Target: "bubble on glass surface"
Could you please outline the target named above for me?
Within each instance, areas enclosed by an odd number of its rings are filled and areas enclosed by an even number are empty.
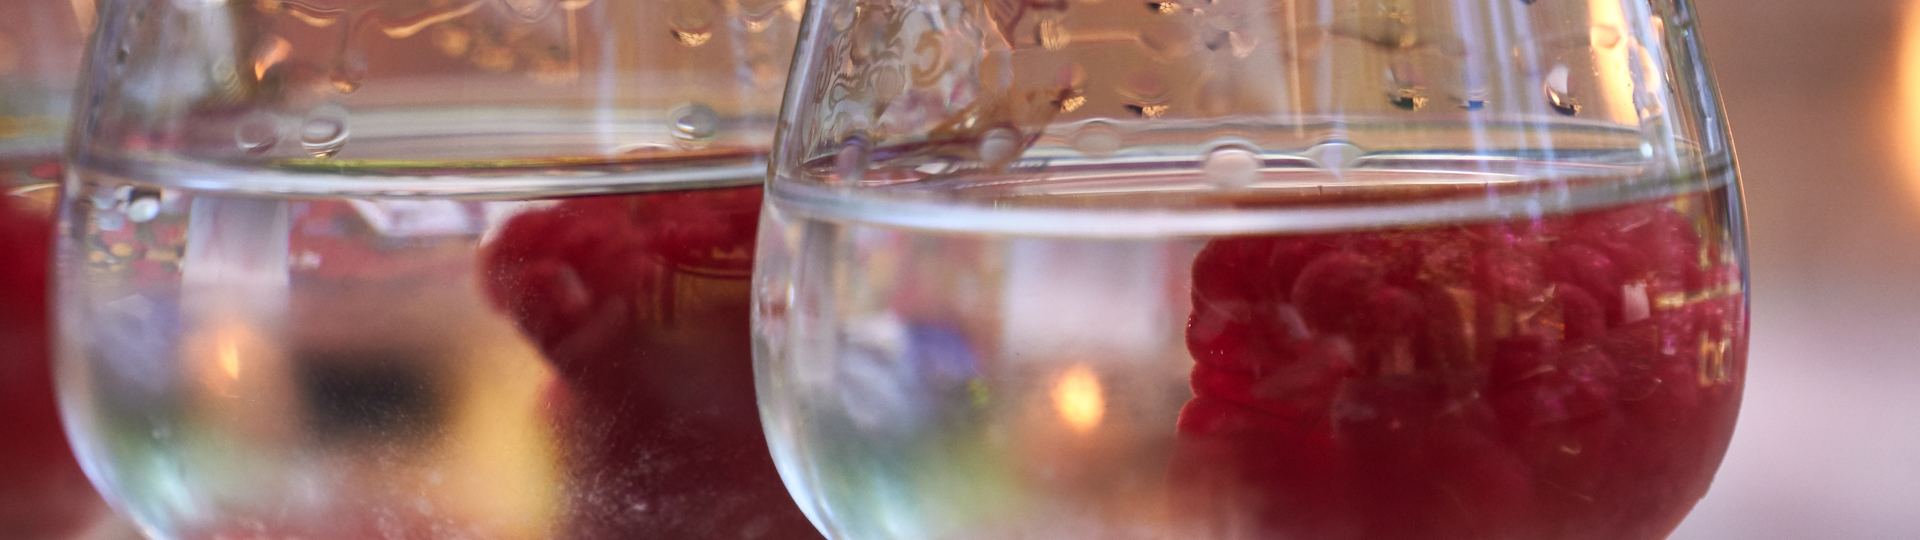
[[[1189,55],[1193,51],[1195,39],[1191,29],[1186,25],[1172,20],[1148,25],[1139,31],[1138,38],[1141,45],[1156,56],[1164,60],[1175,60]]]
[[[1570,90],[1570,69],[1564,64],[1556,64],[1548,73],[1543,80],[1542,87],[1548,101],[1549,106],[1558,113],[1569,116],[1577,114],[1581,106],[1573,99]]]
[[[338,154],[347,142],[350,132],[345,111],[337,107],[322,107],[311,112],[300,127],[300,138],[303,149],[310,155],[316,158],[329,158]]]
[[[1178,2],[1168,1],[1150,1],[1145,4],[1148,10],[1154,13],[1163,14],[1172,14],[1178,12],[1182,6]]]
[[[1076,151],[1088,157],[1099,158],[1110,156],[1122,148],[1123,142],[1119,129],[1106,122],[1089,122],[1078,129],[1072,134],[1071,145]]]
[[[1071,31],[1067,29],[1065,24],[1060,17],[1048,17],[1040,20],[1035,27],[1035,39],[1044,49],[1052,51],[1060,50],[1071,44],[1073,37]]]
[[[122,45],[117,48],[114,54],[114,63],[116,67],[123,66],[128,62],[131,54],[130,47],[126,45]]]
[[[1234,143],[1215,146],[1203,159],[1201,165],[1204,179],[1210,184],[1222,189],[1241,189],[1250,186],[1259,180],[1260,170],[1265,162],[1256,151],[1245,145]]]
[[[997,128],[987,132],[977,144],[978,158],[989,167],[995,169],[1002,169],[1017,159],[1025,148],[1018,133],[1011,129],[1005,128]]]
[[[1159,118],[1171,108],[1166,102],[1166,96],[1169,90],[1167,84],[1158,75],[1151,72],[1140,72],[1128,78],[1124,84],[1119,87],[1118,92],[1123,99],[1122,107],[1135,116],[1146,118]]]
[[[676,144],[684,148],[693,148],[702,147],[719,133],[720,118],[717,112],[709,106],[699,103],[691,103],[676,108],[671,115],[673,122],[671,128],[672,136]]]
[[[280,141],[281,135],[278,123],[268,115],[257,115],[244,121],[234,129],[234,139],[237,147],[249,154],[257,154],[264,153],[274,148]]]
[[[126,210],[127,218],[136,223],[144,223],[152,221],[160,215],[162,207],[160,199],[157,193],[152,193],[139,196],[129,203]]]
[[[1321,168],[1333,171],[1340,171],[1352,168],[1356,161],[1365,155],[1365,150],[1356,145],[1343,141],[1329,141],[1311,147],[1303,154],[1308,158],[1316,162]]]

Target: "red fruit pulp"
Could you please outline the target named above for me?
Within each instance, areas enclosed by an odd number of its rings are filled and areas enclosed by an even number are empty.
[[[1741,273],[1724,214],[1724,191],[1539,219],[1364,232],[1231,237],[1211,241],[1196,258],[1188,346],[1198,363],[1192,375],[1193,398],[1182,411],[1173,477],[1188,514],[1223,527],[1261,531],[1257,537],[1372,540],[1403,539],[1649,539],[1665,537],[1706,490],[1731,435],[1745,372],[1747,319]]]
[[[483,282],[490,298],[532,339],[558,373],[568,451],[574,452],[570,491],[592,495],[570,510],[568,538],[711,538],[816,539],[820,537],[789,496],[774,467],[757,414],[749,335],[748,288],[761,191],[756,187],[574,199],[511,219],[482,255]]]

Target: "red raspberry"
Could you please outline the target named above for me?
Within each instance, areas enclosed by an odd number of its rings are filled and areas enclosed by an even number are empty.
[[[559,392],[574,469],[571,490],[584,496],[574,502],[571,538],[717,538],[804,539],[820,537],[792,501],[773,466],[757,415],[748,327],[748,283],[760,195],[758,187],[574,199],[511,219],[481,257],[487,293],[539,347],[565,383]]]
[[[1712,201],[1703,195],[1669,204],[1649,203],[1529,222],[1339,234],[1239,237],[1211,241],[1196,258],[1188,346],[1197,363],[1191,378],[1195,397],[1182,412],[1173,477],[1191,515],[1220,527],[1255,515],[1265,535],[1333,539],[1662,538],[1706,489],[1731,432],[1744,370],[1746,316],[1736,268],[1674,208],[1699,208]]]

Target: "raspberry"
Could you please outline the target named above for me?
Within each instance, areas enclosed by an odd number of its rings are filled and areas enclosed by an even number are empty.
[[[563,386],[555,391],[574,464],[572,492],[588,494],[575,504],[571,538],[819,538],[794,503],[775,472],[757,415],[748,329],[747,285],[760,196],[758,187],[574,199],[510,219],[482,255],[483,282],[489,296],[537,346],[559,374]]]
[[[1196,258],[1188,346],[1197,363],[1191,377],[1194,397],[1182,412],[1172,476],[1188,514],[1219,527],[1240,526],[1253,515],[1265,536],[1336,539],[1663,538],[1704,492],[1730,437],[1744,370],[1746,315],[1738,268],[1675,209],[1704,207],[1712,199],[1702,196],[1522,222],[1313,235],[1232,237],[1211,241]]]

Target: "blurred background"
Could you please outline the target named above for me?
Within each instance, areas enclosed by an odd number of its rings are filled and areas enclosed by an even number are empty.
[[[1832,2],[1781,0],[1696,0],[1697,15],[1733,128],[1750,210],[1754,339],[1747,399],[1736,438],[1712,491],[1674,537],[1681,540],[1856,539],[1920,538],[1920,421],[1920,279],[1913,279],[1920,270],[1920,0],[1851,0]],[[16,34],[0,40],[0,67],[33,54],[34,38]],[[132,533],[109,522],[89,533],[92,538],[125,538]]]
[[[1920,432],[1920,280],[1913,279],[1920,268],[1920,2],[1889,0],[1826,2],[1783,0],[1696,0],[1697,14],[1731,122],[1750,212],[1753,321],[1748,392],[1732,448],[1711,492],[1676,535],[1675,539],[1883,539],[1920,537]]]

